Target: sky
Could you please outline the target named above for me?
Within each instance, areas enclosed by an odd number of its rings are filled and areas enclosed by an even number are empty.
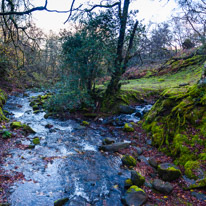
[[[174,9],[178,7],[174,1],[175,0],[170,0],[167,4],[167,0],[133,0],[130,6],[130,8],[139,10],[139,13],[137,15],[138,20],[143,20],[143,23],[148,24],[149,21],[160,23],[164,21],[168,20],[172,13],[174,13]],[[33,15],[34,21],[38,27],[42,29],[45,33],[49,33],[50,29],[51,30],[57,34],[60,29],[69,28],[70,24],[66,23],[65,25],[64,23],[68,16],[68,14],[51,13],[43,11],[40,12],[35,12]],[[52,10],[52,9],[59,10],[68,10],[70,5],[71,0],[48,0],[49,4],[48,3],[48,8]],[[35,0],[35,5],[42,5],[44,4],[44,0]],[[77,2],[81,2],[85,0],[76,0]]]

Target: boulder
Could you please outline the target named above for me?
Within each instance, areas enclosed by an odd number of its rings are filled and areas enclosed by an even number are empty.
[[[173,185],[172,187],[171,183],[167,182],[165,182],[159,179],[155,179],[152,184],[153,188],[158,191],[164,194],[169,194],[173,189]]]
[[[145,176],[144,178],[141,174],[134,170],[132,170],[131,173],[131,180],[134,186],[135,185],[139,187],[142,187],[140,186],[144,185],[145,181]]]
[[[18,129],[22,128],[22,123],[20,122],[12,122],[10,125],[11,129]]]
[[[136,109],[130,106],[122,105],[120,105],[119,108],[119,112],[122,113],[127,114],[131,114],[135,112],[136,110]]]
[[[124,155],[122,159],[120,160],[122,160],[122,164],[130,167],[131,165],[131,167],[136,166],[137,162],[137,160],[133,157],[129,155]]]
[[[129,206],[140,206],[144,204],[145,203],[146,203],[148,197],[147,197],[146,193],[142,189],[138,187],[133,185],[133,186],[130,187],[127,191],[123,199],[123,203]]]
[[[130,143],[126,142],[116,142],[118,143],[114,143],[109,145],[103,145],[99,147],[100,150],[112,152],[116,152],[122,149],[125,149],[129,147]]]
[[[168,163],[163,163],[157,166],[159,167],[157,168],[159,176],[165,181],[172,181],[177,179],[181,176],[181,172],[174,164]]]

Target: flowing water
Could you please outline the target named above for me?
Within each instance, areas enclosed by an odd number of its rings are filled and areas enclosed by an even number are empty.
[[[22,181],[17,181],[10,189],[10,196],[9,201],[12,206],[52,206],[56,200],[68,197],[70,201],[64,205],[114,205],[122,205],[121,200],[124,184],[124,180],[129,177],[129,171],[120,168],[121,161],[119,156],[105,154],[97,150],[105,136],[112,136],[106,128],[101,126],[97,129],[94,127],[83,127],[77,122],[73,120],[62,121],[54,119],[44,119],[44,112],[34,114],[29,104],[29,96],[36,96],[41,93],[30,93],[28,98],[22,95],[16,96],[11,96],[7,102],[4,108],[13,114],[13,119],[29,125],[36,131],[36,134],[20,140],[22,145],[29,145],[34,137],[38,136],[40,139],[40,144],[33,149],[11,149],[5,163],[4,167],[8,172],[13,171],[22,172],[26,178]],[[49,124],[54,126],[49,129],[44,126]]]

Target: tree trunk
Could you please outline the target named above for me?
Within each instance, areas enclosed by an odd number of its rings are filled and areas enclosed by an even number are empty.
[[[123,63],[124,65],[123,58],[123,50],[125,37],[127,20],[128,16],[128,12],[130,1],[131,0],[124,0],[123,14],[121,16],[121,11],[120,14],[120,29],[118,41],[117,53],[115,62],[114,67],[115,70],[114,71],[112,75],[112,78],[106,90],[106,96],[115,94],[116,92],[117,94],[120,89],[121,85],[120,82],[121,76],[123,72]]]

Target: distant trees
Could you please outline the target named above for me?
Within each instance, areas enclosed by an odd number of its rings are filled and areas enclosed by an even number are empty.
[[[195,34],[193,37],[195,38],[193,39],[199,42],[205,47],[206,47],[206,1],[202,0],[194,0],[196,1],[190,0],[178,0],[178,2],[180,6],[182,9],[183,13],[181,17],[179,17],[180,20],[185,22],[191,27]]]

